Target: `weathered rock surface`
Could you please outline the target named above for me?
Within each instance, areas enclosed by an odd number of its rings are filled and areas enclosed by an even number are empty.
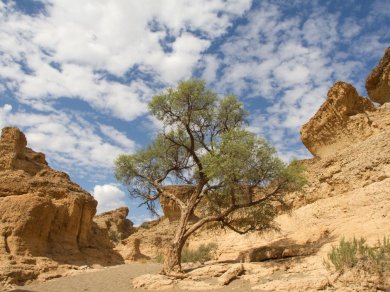
[[[366,81],[366,87],[368,94],[372,101],[382,104],[387,103],[385,102],[390,102],[390,47],[386,49],[385,54],[377,66],[373,70],[369,75]]]
[[[175,230],[176,221],[170,222],[168,218],[164,218],[159,220],[153,221],[148,224],[144,224],[137,228],[136,232],[132,234],[127,238],[121,241],[115,248],[122,256],[126,261],[132,261],[137,260],[131,255],[138,254],[138,252],[143,255],[149,258],[155,258],[163,255],[164,251],[165,245],[170,242],[173,237]],[[137,252],[135,249],[135,245],[134,244],[136,240],[140,241]],[[144,260],[146,257],[142,257],[138,259]]]
[[[135,232],[135,228],[133,226],[133,222],[126,218],[130,210],[126,207],[123,207],[97,215],[93,219],[95,223],[102,229],[106,229],[112,240],[117,242],[126,238],[131,234]]]
[[[151,258],[141,253],[140,249],[141,241],[139,238],[133,238],[127,242],[127,246],[125,254],[123,256],[124,259],[128,261],[135,261],[144,260],[148,260]]]
[[[244,268],[242,264],[237,264],[233,265],[223,274],[217,280],[220,285],[226,285],[230,283],[231,281],[235,279],[244,272]]]
[[[180,213],[181,215],[180,209],[173,200],[167,198],[161,195],[160,199],[160,203],[164,213],[164,216],[169,219],[170,222],[177,221],[180,219]],[[193,186],[187,185],[173,185],[164,187],[164,192],[167,192],[179,198],[184,202],[190,197],[194,189]],[[196,222],[197,218],[194,214],[190,219],[191,220]]]
[[[303,143],[313,155],[321,158],[326,156],[357,142],[362,141],[373,134],[378,131],[379,125],[369,117],[369,113],[375,111],[374,105],[368,100],[359,96],[355,88],[351,85],[347,83],[339,81],[329,90],[326,100],[315,115],[301,128],[301,138]]]
[[[96,210],[97,203],[92,196],[70,180],[67,174],[51,169],[46,162],[44,154],[35,152],[26,146],[27,142],[23,133],[18,128],[3,128],[0,143],[0,256],[4,265],[0,273],[0,282],[12,282],[15,278],[19,283],[35,277],[46,267],[37,265],[35,257],[43,257],[64,263],[89,263],[98,261],[105,264],[121,262],[121,258],[113,252],[106,234],[102,233],[96,238],[96,227],[92,220]],[[18,270],[26,271],[32,268],[30,273],[20,276]],[[33,258],[33,260],[25,262],[24,258]],[[37,267],[27,267],[28,265]]]
[[[237,260],[241,262],[259,262],[278,259],[294,257],[308,256],[316,253],[320,249],[322,245],[326,243],[328,237],[328,233],[326,231],[319,239],[313,242],[307,242],[303,244],[297,244],[289,240],[279,240],[260,247],[256,247],[246,250],[240,252],[238,256]]]
[[[152,290],[163,290],[172,289],[175,283],[174,279],[168,277],[163,275],[150,274],[146,274],[138,277],[133,280],[133,287],[136,288],[140,288]]]
[[[363,188],[373,183],[378,182],[390,177],[390,108],[384,106],[380,106],[375,111],[367,113],[367,117],[375,124],[380,125],[373,134],[362,141],[353,143],[347,147],[321,158],[310,159],[301,161],[306,170],[306,176],[308,180],[308,184],[302,194],[294,195],[294,206],[297,207],[310,203],[322,198],[334,196],[338,196],[344,193]],[[359,127],[355,130],[359,131]]]

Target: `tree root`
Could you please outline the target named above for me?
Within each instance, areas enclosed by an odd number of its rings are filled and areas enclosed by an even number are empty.
[[[172,271],[167,273],[166,271],[162,270],[159,274],[176,279],[185,279],[189,277],[189,275],[183,272],[178,272]]]

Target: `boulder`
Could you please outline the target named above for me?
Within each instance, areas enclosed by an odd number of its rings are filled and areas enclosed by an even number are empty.
[[[286,245],[278,244],[270,244],[270,245],[253,248],[248,250],[240,252],[238,260],[242,262],[258,262],[270,260],[300,256],[307,256],[315,253],[319,249],[309,244],[302,245],[296,244],[290,244]]]
[[[97,215],[93,219],[100,228],[106,229],[111,238],[114,242],[122,240],[126,238],[130,235],[135,232],[135,228],[133,226],[133,222],[126,218],[130,210],[126,207],[122,207],[120,208]]]
[[[44,154],[35,152],[27,146],[27,141],[25,136],[19,129],[8,127],[2,130],[0,145],[0,258],[11,259],[6,267],[8,280],[13,275],[12,268],[13,263],[24,263],[23,258],[28,257],[46,257],[58,262],[82,264],[98,262],[102,264],[111,264],[123,262],[122,258],[112,250],[113,246],[109,244],[107,232],[100,232],[99,238],[95,236],[96,228],[93,218],[96,212],[97,201],[79,186],[71,181],[67,174],[53,169],[49,167]],[[39,273],[35,269],[26,280]],[[0,282],[4,281],[2,270],[0,268]],[[19,276],[19,283],[24,280]],[[40,266],[40,271],[45,269]]]
[[[244,268],[242,264],[235,264],[237,265],[233,265],[222,275],[217,280],[220,285],[226,285],[236,278],[244,272]]]
[[[301,128],[301,139],[303,143],[312,154],[317,157],[324,157],[359,141],[362,141],[366,139],[378,130],[378,125],[369,119],[367,112],[371,112],[377,110],[369,100],[359,96],[355,88],[350,84],[338,80],[329,91],[326,100],[315,115]]]
[[[368,94],[372,101],[382,104],[387,103],[385,102],[390,102],[390,47],[386,49],[386,50],[384,55],[379,63],[368,76],[366,82],[366,89]]]

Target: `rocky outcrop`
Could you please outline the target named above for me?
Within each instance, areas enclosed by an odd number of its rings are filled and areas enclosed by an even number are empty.
[[[160,195],[160,203],[164,213],[164,216],[168,218],[170,222],[177,221],[180,219],[180,215],[181,213],[179,208],[174,201],[170,199]],[[172,194],[180,199],[185,202],[191,195],[195,187],[188,185],[172,185],[170,186],[165,186],[162,191]],[[198,219],[195,215],[192,215],[190,220],[195,221]]]
[[[128,249],[127,250],[127,254],[124,255],[124,259],[130,261],[148,260],[151,258],[141,253],[140,249],[141,241],[139,238],[132,238],[127,244]]]
[[[127,238],[121,241],[115,248],[122,256],[127,261],[134,261],[139,259],[143,260],[145,257],[132,256],[135,254],[138,255],[140,254],[150,258],[162,257],[165,246],[172,240],[174,233],[178,221],[170,222],[168,218],[161,218],[161,219],[142,224],[136,231]]]
[[[117,242],[126,238],[130,235],[135,232],[135,228],[133,227],[133,223],[127,217],[130,210],[126,207],[123,207],[97,215],[93,219],[99,227],[106,230],[113,242]]]
[[[389,145],[390,137],[390,108],[386,107],[386,104],[373,111],[367,112],[366,118],[376,125],[371,135],[362,141],[357,140],[344,148],[329,154],[324,157],[304,160],[300,162],[306,170],[306,175],[308,183],[302,194],[292,194],[291,198],[295,208],[315,201],[321,198],[336,196],[367,186],[373,183],[378,182],[390,177],[390,149]],[[361,130],[360,126],[349,130],[353,132]]]
[[[390,47],[386,49],[385,54],[377,66],[373,70],[369,75],[366,81],[366,89],[368,94],[372,101],[382,104],[387,103],[385,102],[390,102]]]
[[[363,141],[374,133],[378,131],[378,124],[369,117],[368,113],[375,111],[374,105],[368,100],[359,96],[355,88],[351,85],[347,83],[339,81],[329,90],[326,100],[315,115],[301,128],[301,139],[303,143],[314,156],[320,157],[324,157],[359,141]]]
[[[298,244],[290,240],[283,239],[263,246],[248,249],[239,253],[237,260],[241,262],[259,262],[278,259],[296,257],[306,256],[314,254],[319,251],[322,246],[329,241],[329,232],[327,231],[321,235],[319,239],[313,242],[308,241],[303,244]]]
[[[27,142],[25,136],[19,129],[7,127],[2,130],[0,145],[0,256],[9,259],[10,270],[12,271],[12,265],[25,257],[46,257],[59,262],[84,264],[89,261],[94,263],[98,259],[99,263],[106,264],[121,262],[121,258],[112,251],[112,247],[102,243],[106,238],[109,242],[107,234],[101,233],[98,239],[92,231],[97,228],[92,221],[96,211],[97,202],[92,196],[70,180],[68,175],[62,172],[51,169],[46,162],[44,154],[35,152],[27,147]],[[0,270],[0,282],[4,279]],[[5,277],[10,278],[13,273]]]

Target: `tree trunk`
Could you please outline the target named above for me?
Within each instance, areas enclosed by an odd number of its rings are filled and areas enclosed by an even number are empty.
[[[188,205],[180,210],[181,213],[179,223],[174,237],[171,243],[167,247],[164,257],[163,270],[162,268],[161,274],[169,275],[177,277],[184,277],[184,275],[181,266],[181,255],[183,247],[189,235],[185,235],[190,217],[196,205],[196,199],[198,198],[203,186],[198,188],[198,190],[195,194],[197,195],[192,195],[191,198],[187,203]]]
[[[189,208],[183,208],[181,211],[180,221],[172,241],[167,247],[165,251],[163,268],[161,272],[162,274],[174,276],[179,277],[184,276],[181,268],[181,253],[184,245],[188,237],[184,237],[188,221],[189,216],[191,212],[190,212]]]
[[[184,239],[182,238],[177,242],[173,242],[168,245],[164,257],[164,262],[163,267],[162,274],[169,275],[174,275],[172,276],[178,275],[182,273],[181,264],[181,254],[184,243]]]

